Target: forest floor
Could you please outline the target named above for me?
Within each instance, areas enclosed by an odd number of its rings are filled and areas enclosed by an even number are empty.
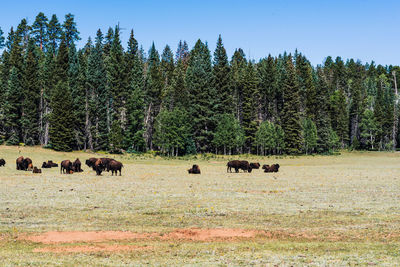
[[[42,175],[16,170],[15,159],[20,155],[31,158],[36,166],[40,167],[43,161],[52,160],[58,163],[62,160],[80,158],[83,164],[86,158],[105,156],[81,152],[62,153],[40,148],[0,146],[0,156],[6,160],[6,166],[0,168],[0,266],[46,266],[61,265],[108,266],[157,265],[164,266],[191,265],[320,266],[365,265],[394,266],[400,264],[400,153],[372,152],[343,152],[338,156],[256,157],[247,160],[264,164],[280,163],[281,167],[278,173],[263,173],[261,169],[248,173],[226,173],[227,157],[191,160],[152,158],[134,158],[127,155],[113,157],[124,162],[122,176],[113,176],[106,172],[99,177],[85,165],[83,174],[61,175],[59,168],[44,169]],[[202,175],[189,175],[186,171],[193,164],[199,164]]]

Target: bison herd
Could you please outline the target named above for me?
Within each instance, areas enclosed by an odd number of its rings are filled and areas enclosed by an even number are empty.
[[[236,170],[234,171],[238,174],[239,170],[243,170],[243,172],[249,172],[249,173],[254,169],[258,169],[260,168],[260,164],[258,163],[250,163],[247,161],[234,160],[227,163],[227,172],[232,172],[232,168]],[[263,165],[262,169],[264,169],[264,172],[278,172],[280,166],[278,165],[280,164],[274,164],[270,166],[268,165]]]
[[[118,175],[118,171],[121,177],[121,172],[123,165],[122,163],[113,159],[109,158],[91,158],[86,161],[86,165],[90,167],[95,171],[97,175],[101,175],[102,171],[112,172],[112,175]],[[63,160],[60,164],[60,174],[72,174],[75,172],[83,172],[82,164],[78,157],[75,161],[67,160]],[[42,173],[42,170],[33,165],[31,158],[25,158],[21,156],[16,159],[16,170],[32,171],[34,173]],[[47,162],[43,162],[42,167],[43,169],[49,168],[58,167],[58,164],[53,162],[52,160],[48,160]],[[0,166],[5,166],[5,160],[0,158]]]
[[[96,173],[96,175],[101,175],[102,172],[107,171],[107,172],[111,171],[112,175],[121,175],[121,171],[124,164],[111,158],[90,158],[85,161],[87,166],[93,169]],[[233,168],[237,174],[241,170],[245,172],[251,173],[253,169],[260,169],[260,163],[250,163],[244,160],[234,160],[227,163],[227,172],[232,172]],[[83,172],[81,162],[78,157],[75,161],[63,160],[60,165],[60,174],[72,174],[75,172]],[[34,173],[42,173],[42,170],[34,166],[31,159],[21,156],[16,159],[16,170],[32,171]],[[270,165],[264,164],[262,167],[265,173],[274,172],[278,172],[280,167],[279,163]],[[57,167],[59,165],[50,160],[43,162],[42,167],[43,169]],[[189,174],[201,174],[199,166],[195,164],[191,168],[187,170]],[[0,159],[0,166],[5,166],[6,163],[4,159]]]
[[[244,173],[245,172],[251,173],[253,169],[259,169],[261,164],[257,163],[249,163],[248,161],[242,160],[232,160],[234,161],[229,161],[227,164],[227,172],[232,172],[233,168],[237,174],[241,169]],[[271,172],[278,172],[279,170],[280,165],[278,164],[266,165],[266,164],[262,166],[262,168],[266,173]],[[187,170],[189,174],[201,174],[200,169],[198,165],[193,165],[192,168],[191,168]]]

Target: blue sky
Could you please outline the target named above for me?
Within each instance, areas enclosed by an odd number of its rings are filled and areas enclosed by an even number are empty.
[[[55,13],[60,21],[64,21],[64,15],[69,12],[74,14],[82,39],[78,45],[82,46],[89,36],[94,36],[99,27],[105,33],[109,26],[115,26],[118,22],[123,30],[122,39],[125,45],[128,38],[130,29],[134,28],[135,36],[147,52],[153,40],[159,52],[168,43],[175,52],[179,40],[186,40],[191,48],[198,38],[208,42],[210,49],[214,50],[218,34],[222,35],[223,41],[230,57],[236,48],[243,48],[248,58],[257,60],[270,54],[277,55],[285,51],[293,52],[296,48],[308,57],[314,65],[319,64],[328,56],[359,59],[365,63],[373,60],[379,64],[400,65],[400,15],[400,1],[390,0],[383,1],[373,0],[318,0],[289,0],[271,1],[251,0],[245,1],[229,0],[195,0],[179,1],[145,0],[139,1],[117,0],[112,1],[98,0],[41,1],[19,0],[18,2],[8,1],[1,4],[0,15],[0,26],[6,34],[12,25],[16,27],[22,18],[28,18],[29,24],[33,22],[38,12],[43,11],[49,19]]]

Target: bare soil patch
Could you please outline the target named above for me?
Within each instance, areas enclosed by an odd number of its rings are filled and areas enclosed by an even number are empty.
[[[163,240],[184,240],[201,241],[226,239],[245,238],[254,238],[256,235],[265,233],[261,231],[238,229],[201,229],[194,228],[190,229],[179,229],[165,234],[157,233],[137,233],[126,231],[109,231],[87,232],[78,231],[62,232],[47,232],[36,235],[28,235],[22,236],[18,239],[39,243],[48,244],[63,243],[86,242],[102,242],[112,240],[152,239],[157,238]]]
[[[38,248],[34,249],[33,252],[42,253],[74,253],[97,252],[128,252],[132,251],[147,250],[152,248],[150,247],[142,247],[130,245],[117,245],[97,244],[99,245],[91,246],[86,245],[76,246],[63,247],[61,246],[54,246],[50,247]]]

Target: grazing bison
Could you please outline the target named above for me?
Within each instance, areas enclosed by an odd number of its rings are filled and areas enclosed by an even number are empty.
[[[83,172],[83,170],[81,168],[81,162],[78,157],[73,163],[72,166],[73,171],[76,172]]]
[[[95,163],[94,167],[93,167],[95,170],[96,171],[96,175],[101,175],[102,171],[104,171],[105,167],[103,164],[102,160],[100,159],[98,159]]]
[[[112,160],[108,162],[107,167],[107,171],[111,170],[112,171],[112,175],[114,175],[114,171],[116,176],[117,175],[117,171],[119,171],[121,177],[121,170],[123,166],[124,165],[120,162],[115,160]]]
[[[17,158],[16,162],[16,166],[17,170],[22,170],[26,171],[27,170],[31,170],[33,168],[32,164],[32,160],[29,158],[25,158],[22,156],[21,156]]]
[[[97,158],[90,158],[88,159],[87,159],[85,163],[86,163],[87,166],[93,168],[93,170],[95,170],[94,167],[97,160]]]
[[[32,172],[35,173],[42,173],[41,169],[38,169],[36,166],[34,167]]]
[[[260,168],[260,164],[258,163],[250,163],[250,167],[253,169],[259,169]]]
[[[4,159],[0,159],[0,166],[5,166],[6,163]]]
[[[251,172],[252,168],[251,169],[250,165],[248,161],[244,161],[234,160],[227,163],[227,173],[229,169],[229,171],[232,172],[231,169],[234,168],[236,173],[240,172],[239,171],[239,169],[241,169],[245,172]]]
[[[63,160],[60,165],[61,165],[60,168],[60,173],[64,174],[64,173],[68,174],[72,174],[72,162],[69,160]]]
[[[201,174],[201,172],[199,166],[195,164],[196,165],[193,165],[191,169],[188,169],[188,173],[191,174]]]
[[[274,164],[270,166],[268,165],[263,165],[262,169],[264,169],[264,172],[278,172],[279,170],[280,165],[278,164]]]

